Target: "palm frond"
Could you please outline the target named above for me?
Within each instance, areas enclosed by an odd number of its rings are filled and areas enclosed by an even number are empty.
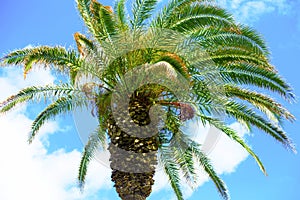
[[[154,10],[157,3],[157,0],[135,0],[132,7],[133,7],[132,14],[133,12],[133,19],[131,22],[131,23],[133,30],[135,30],[140,27],[144,25],[145,25],[145,20],[147,20],[151,15],[153,10]]]
[[[221,196],[225,199],[229,199],[229,196],[227,188],[225,184],[220,178],[214,170],[212,164],[211,166],[210,161],[208,157],[201,151],[201,145],[194,141],[187,135],[180,131],[176,132],[178,133],[174,133],[173,139],[171,143],[169,148],[174,147],[174,157],[176,162],[180,166],[179,170],[183,171],[184,175],[187,173],[193,178],[193,182],[196,183],[198,178],[197,174],[193,174],[195,173],[195,162],[193,159],[195,158],[203,168],[205,172],[209,175],[210,178],[214,183],[217,188],[217,189]],[[177,156],[177,151],[182,152],[182,156]]]
[[[87,143],[85,146],[82,156],[80,164],[78,177],[79,185],[80,189],[83,190],[88,167],[90,162],[94,157],[95,156],[95,152],[100,148],[104,150],[106,147],[106,133],[99,125],[90,135]]]
[[[154,64],[155,63],[162,61],[165,61],[169,63],[173,68],[183,76],[186,78],[189,78],[189,74],[187,65],[183,59],[179,56],[174,53],[164,52],[157,52],[158,60],[155,60]]]
[[[188,5],[183,7],[172,15],[168,23],[164,28],[168,28],[185,33],[207,27],[207,26],[228,27],[235,27],[233,17],[224,10],[213,6],[202,4],[196,4],[192,5]]]
[[[231,26],[207,26],[199,29],[195,29],[189,33],[192,38],[196,38],[200,41],[202,45],[209,47],[213,46],[215,45],[210,45],[208,41],[215,42],[222,46],[226,46],[225,44],[225,43],[230,46],[234,45],[237,46],[245,46],[245,44],[256,52],[258,53],[263,52],[264,56],[269,56],[270,52],[262,38],[257,32],[250,28],[246,26],[238,25],[233,25]],[[230,43],[231,40],[234,43]],[[225,42],[223,45],[222,41]]]
[[[207,115],[211,115],[212,113],[219,114],[224,114],[225,112],[224,105],[227,101],[226,95],[224,87],[225,82],[220,78],[220,74],[216,73],[213,72],[211,78],[210,75],[204,75],[204,76],[200,73],[196,72],[192,72],[193,75],[192,80],[191,94],[192,100],[191,104],[192,103],[199,113]],[[215,78],[215,80],[209,80],[212,79]]]
[[[86,99],[82,98],[78,96],[70,95],[66,96],[68,97],[62,97],[57,100],[51,104],[40,113],[35,119],[32,124],[31,129],[29,136],[28,142],[31,143],[39,130],[45,122],[61,114],[67,113],[73,110],[78,107],[88,106],[87,103]]]
[[[180,181],[179,168],[177,164],[174,160],[172,153],[168,147],[164,147],[162,146],[159,150],[159,157],[164,166],[164,170],[168,177],[174,192],[178,200],[184,200],[183,197],[183,195],[180,186]]]
[[[78,32],[77,32],[74,34],[74,38],[77,46],[77,49],[81,56],[82,57],[84,58],[85,57],[91,52],[96,49],[96,47],[94,43],[85,36],[82,34]],[[72,70],[71,68],[70,73],[70,81],[74,86],[76,78],[76,77],[78,73],[77,69]]]
[[[10,110],[16,106],[17,105],[21,103],[27,102],[31,100],[37,102],[41,100],[41,98],[47,99],[51,98],[56,99],[65,96],[77,94],[83,94],[81,90],[70,85],[63,83],[65,84],[51,86],[53,85],[39,86],[33,86],[25,88],[18,92],[17,94],[13,95],[0,104],[0,109],[1,107],[0,113],[4,113]]]
[[[105,39],[111,34],[114,33],[114,23],[111,14],[111,9],[108,7],[104,6],[96,1],[97,0],[77,0],[77,6],[81,16],[83,19],[85,24],[88,28],[89,30],[92,34],[97,40],[100,43]]]
[[[266,44],[266,43],[261,35],[256,31],[252,28],[248,26],[243,25],[239,25],[239,30],[241,34],[242,35],[250,39],[260,46],[264,52],[268,55],[270,54],[269,49]]]
[[[227,84],[228,85],[225,85],[226,90],[226,94],[230,97],[237,97],[243,100],[247,101],[259,109],[267,115],[273,114],[272,116],[268,116],[269,118],[270,119],[279,118],[283,117],[292,122],[295,120],[295,116],[294,116],[285,108],[279,103],[270,97],[267,96],[250,90],[244,89],[241,88],[236,86]]]
[[[244,141],[241,137],[238,136],[236,132],[227,126],[222,122],[216,119],[209,117],[210,116],[199,115],[199,116],[203,123],[204,125],[207,121],[210,125],[216,126],[215,127],[223,132],[230,138],[238,143],[254,158],[262,172],[266,175],[267,175],[265,168],[259,158],[253,151]]]
[[[223,198],[227,200],[230,199],[229,194],[227,188],[225,184],[220,178],[214,170],[212,164],[211,166],[210,161],[208,157],[202,152],[199,144],[194,141],[192,141],[187,151],[189,151],[193,154],[204,169],[204,171],[208,174],[210,178],[214,183],[220,194]]]
[[[108,61],[106,56],[103,51],[97,48],[95,49],[98,49],[88,53],[87,55],[77,67],[72,69],[72,71],[70,71],[70,75],[72,75],[70,78],[71,84],[76,85],[75,83],[82,78],[84,78],[84,81],[91,80],[97,81],[99,84],[106,83],[105,80],[106,78],[104,74]]]
[[[105,39],[110,39],[116,32],[116,23],[112,14],[113,11],[112,11],[111,7],[107,6],[104,6],[96,1],[97,0],[92,0],[90,6],[90,11],[92,15],[91,21],[93,24],[96,34],[94,34],[94,38],[95,36],[101,44]]]
[[[108,64],[109,63],[108,59],[109,59],[102,48],[94,41],[89,39],[85,36],[84,35],[77,32],[74,36],[77,46],[77,48],[81,55],[83,61],[76,68],[72,68],[70,71],[70,82],[74,85],[78,79],[82,77],[86,77],[103,81],[103,77],[102,75],[105,68]]]
[[[32,48],[27,48],[19,50],[13,51],[0,60],[5,65],[20,65],[20,64],[24,65],[24,78],[31,69],[33,64],[42,64],[46,66],[50,66],[51,68],[60,72],[65,72],[80,65],[82,61],[78,57],[77,53],[72,50],[68,51],[62,47],[56,47],[42,46],[38,47]]]
[[[116,1],[114,8],[116,15],[116,21],[118,25],[119,30],[125,31],[127,30],[129,25],[128,26],[128,22],[126,16],[126,10],[125,5],[127,0],[120,0]]]
[[[230,70],[232,71],[227,71],[221,72],[222,76],[228,81],[229,80],[232,82],[240,84],[246,84],[251,85],[270,90],[270,91],[275,92],[279,94],[283,97],[287,99],[294,99],[294,95],[290,91],[287,91],[283,88],[279,86],[275,83],[267,80],[262,77],[252,74],[245,73],[241,72],[236,73],[236,71]]]
[[[92,21],[92,14],[90,8],[90,7],[92,0],[76,0],[77,7],[82,18],[85,24],[88,28],[91,33],[95,36],[97,35],[96,30]]]
[[[200,43],[202,47],[203,46],[207,46],[208,47],[213,44],[215,46],[232,47],[246,49],[257,55],[264,55],[266,54],[262,47],[260,46],[255,42],[249,38],[243,35],[234,33],[218,33],[211,36],[205,38],[204,42]]]
[[[188,139],[187,141],[186,135],[180,131],[176,132],[178,133],[173,133],[173,136],[170,144],[168,148],[170,148],[173,152],[175,162],[179,165],[179,169],[183,174],[183,176],[190,187],[194,189],[194,187],[196,184],[198,178],[197,174],[195,170],[195,164],[193,158],[193,153],[190,149],[190,143]]]
[[[85,57],[88,53],[89,52],[90,52],[96,49],[96,47],[94,43],[84,35],[78,32],[77,31],[74,35],[74,37],[77,47],[78,51],[81,55],[81,56]]]
[[[295,94],[291,93],[291,89],[290,86],[283,84],[285,85],[278,85],[282,83],[275,82],[276,80],[270,78],[274,78],[272,77],[264,77],[268,74],[265,74],[263,77],[259,74],[253,73],[251,72],[238,69],[230,69],[222,71],[220,73],[226,82],[228,82],[240,84],[257,86],[257,87],[266,89],[279,94],[286,99],[291,101],[294,99],[294,95]]]
[[[171,0],[156,17],[156,18],[152,20],[151,25],[151,27],[156,27],[163,28],[167,25],[164,23],[167,23],[174,12],[179,10],[184,6],[190,5],[191,4],[195,2],[200,2],[204,0]],[[206,0],[203,1],[207,2]]]
[[[230,76],[231,72],[233,74],[238,74],[238,73],[251,75],[253,77],[259,77],[268,81],[273,82],[270,84],[274,84],[286,91],[286,95],[283,96],[290,96],[290,98],[293,98],[293,94],[291,93],[292,89],[290,85],[285,82],[277,73],[273,71],[256,64],[243,61],[229,61],[231,62],[223,61],[225,62],[221,62],[219,68],[221,72],[224,76],[228,71]],[[236,83],[247,84],[253,84],[251,83],[255,81],[244,82],[242,77],[241,82],[237,81]],[[232,79],[228,79],[230,80],[234,82],[235,82],[236,78]],[[239,75],[237,75],[233,77],[239,77]],[[250,76],[248,76],[248,79],[250,79]],[[227,76],[225,76],[226,80]]]
[[[237,119],[240,119],[247,122],[260,129],[271,136],[279,142],[285,147],[295,152],[295,148],[293,144],[289,138],[285,133],[279,126],[272,123],[260,116],[256,114],[253,110],[246,107],[246,106],[233,101],[229,102],[225,105],[227,113]]]
[[[267,58],[264,56],[256,54],[254,52],[247,49],[242,46],[240,47],[221,46],[217,46],[217,47],[208,48],[207,51],[211,56],[210,59],[212,59],[215,63],[219,64],[221,62],[230,62],[228,61],[235,62],[233,61],[244,62],[253,63],[257,65],[267,69],[271,69],[272,67],[269,63]]]

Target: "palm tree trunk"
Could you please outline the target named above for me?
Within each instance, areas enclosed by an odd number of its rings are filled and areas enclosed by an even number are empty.
[[[124,132],[118,127],[114,118],[110,117],[108,120],[108,132],[110,139],[110,143],[108,149],[110,153],[110,166],[112,170],[112,175],[111,177],[117,192],[122,200],[145,200],[151,193],[154,182],[153,177],[155,172],[155,168],[157,164],[157,151],[158,147],[157,138],[157,133],[153,136],[145,138],[139,138],[128,132]],[[143,101],[139,98],[134,101],[131,101],[129,108],[132,120],[139,125],[145,125],[151,122],[148,113],[150,105],[147,101]],[[118,117],[122,118],[127,113],[118,113]]]

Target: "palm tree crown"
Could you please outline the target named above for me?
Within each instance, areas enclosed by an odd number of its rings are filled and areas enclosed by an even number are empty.
[[[221,196],[225,199],[229,199],[228,191],[224,183],[214,170],[200,144],[193,140],[182,128],[188,120],[199,120],[203,125],[208,124],[215,127],[242,146],[256,161],[262,172],[266,174],[266,170],[258,157],[237,133],[226,125],[227,119],[235,119],[250,130],[255,127],[269,135],[285,147],[294,151],[294,146],[281,127],[283,120],[295,121],[294,116],[273,98],[255,90],[263,89],[269,93],[276,93],[288,101],[293,101],[292,89],[278,74],[274,66],[270,64],[268,48],[260,35],[247,26],[236,23],[230,14],[206,0],[171,0],[160,11],[156,12],[157,0],[133,0],[131,13],[126,10],[126,0],[117,0],[114,7],[105,6],[94,0],[76,0],[79,12],[88,30],[88,34],[75,33],[74,38],[77,45],[77,50],[60,47],[41,46],[13,51],[1,59],[1,65],[24,65],[24,78],[36,63],[64,74],[69,78],[70,82],[53,85],[27,87],[0,104],[0,113],[5,113],[21,103],[29,101],[37,102],[42,98],[54,100],[33,121],[29,138],[29,144],[46,121],[58,115],[68,113],[79,107],[93,107],[99,122],[97,129],[91,134],[83,152],[78,178],[81,188],[83,188],[88,165],[98,149],[106,150],[107,142],[111,156],[112,180],[120,197],[124,199],[145,199],[150,195],[155,171],[158,161],[162,166],[178,199],[184,199],[180,185],[182,176],[192,188],[198,179],[197,168],[202,167],[214,183]]]

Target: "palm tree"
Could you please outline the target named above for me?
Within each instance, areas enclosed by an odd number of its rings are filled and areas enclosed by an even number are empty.
[[[83,152],[78,178],[81,188],[83,188],[88,165],[98,149],[105,150],[107,142],[110,155],[112,174],[111,178],[121,199],[146,199],[151,193],[151,189],[154,182],[153,178],[158,162],[161,164],[178,199],[183,199],[181,187],[181,175],[192,188],[197,181],[197,163],[204,169],[216,186],[221,196],[225,199],[229,198],[226,186],[214,170],[200,144],[193,140],[182,128],[188,120],[199,120],[204,124],[212,125],[237,142],[255,159],[262,172],[266,174],[265,168],[259,158],[237,133],[226,125],[227,118],[237,120],[249,129],[256,127],[269,135],[289,149],[295,151],[293,144],[280,126],[283,120],[294,121],[294,116],[285,108],[272,98],[256,89],[278,94],[288,101],[293,101],[292,89],[278,74],[275,68],[270,64],[268,49],[262,37],[249,27],[236,23],[231,15],[224,10],[205,0],[172,0],[160,11],[154,15],[156,11],[157,0],[134,0],[130,14],[126,9],[126,0],[118,0],[113,8],[101,4],[94,0],[77,0],[78,10],[88,30],[88,34],[75,33],[74,37],[77,45],[77,50],[60,47],[41,46],[13,51],[1,59],[1,65],[24,65],[24,78],[35,63],[69,76],[69,82],[53,85],[27,87],[0,104],[1,113],[5,113],[20,103],[31,101],[38,102],[42,97],[54,101],[42,111],[33,122],[29,139],[30,144],[42,125],[48,120],[58,115],[68,113],[79,107],[84,107],[95,110],[100,126],[91,134]],[[154,117],[163,112],[165,117]],[[160,80],[153,83],[144,80]],[[225,120],[218,118],[220,114],[224,116]],[[150,109],[159,105],[159,109]]]

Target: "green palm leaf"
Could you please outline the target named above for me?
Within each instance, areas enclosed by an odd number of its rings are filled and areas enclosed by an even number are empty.
[[[245,89],[243,89],[233,85],[226,85],[226,94],[230,97],[236,97],[247,101],[259,109],[267,115],[273,114],[271,115],[273,116],[268,116],[269,118],[274,120],[274,116],[276,118],[275,122],[281,118],[283,117],[291,121],[291,122],[295,120],[295,117],[285,108],[280,104],[270,97],[264,95],[256,92]]]
[[[87,107],[87,103],[86,99],[74,96],[69,95],[69,96],[60,98],[43,110],[35,119],[32,124],[30,133],[28,141],[31,144],[33,140],[37,133],[44,123],[58,115],[67,113],[74,110],[78,107]]]
[[[251,85],[266,89],[279,94],[288,100],[292,101],[294,99],[294,95],[295,94],[291,93],[291,88],[287,85],[279,85],[278,82],[273,81],[258,74],[241,70],[239,69],[230,69],[225,71],[225,70],[220,72],[225,81],[228,82],[240,84],[245,85]]]
[[[96,35],[94,35],[98,40],[100,43],[106,39],[110,39],[116,32],[116,23],[113,17],[111,8],[107,6],[103,6],[103,5],[94,0],[92,0],[92,2],[90,6],[90,10],[92,15],[93,16],[91,22],[92,20],[93,26],[94,26],[96,31]]]
[[[88,166],[90,162],[94,157],[95,156],[95,152],[100,148],[104,150],[106,147],[106,134],[104,130],[99,125],[96,130],[92,131],[94,132],[90,134],[89,139],[85,146],[82,156],[79,169],[78,179],[79,183],[79,187],[80,187],[82,191],[85,183],[85,182]]]
[[[191,4],[195,2],[209,2],[205,0],[171,0],[156,17],[156,18],[152,20],[151,26],[153,27],[166,28],[164,27],[168,26],[167,23],[170,19],[173,14],[177,11],[179,11],[183,7]]]
[[[252,150],[244,141],[241,137],[239,137],[235,131],[225,125],[224,124],[224,123],[216,119],[206,116],[202,115],[201,117],[201,115],[199,116],[203,123],[204,125],[207,122],[212,125],[216,127],[218,129],[222,131],[230,138],[238,143],[254,158],[261,170],[266,176],[267,174],[265,168],[259,158]]]
[[[13,95],[6,100],[0,104],[0,109],[1,107],[0,113],[3,113],[8,111],[15,107],[17,105],[21,103],[27,102],[31,100],[37,102],[38,102],[43,98],[46,100],[52,98],[52,99],[56,99],[65,96],[78,94],[77,95],[83,94],[81,90],[79,88],[75,88],[72,86],[68,84],[60,84],[62,85],[58,85],[50,86],[52,85],[42,86],[33,86],[26,88],[25,88],[20,91],[15,95]]]
[[[165,28],[170,28],[170,29],[182,32],[186,32],[198,30],[202,28],[204,28],[208,26],[229,27],[234,27],[234,21],[232,17],[232,16],[222,9],[212,6],[205,5],[199,4],[195,4],[193,5],[189,5],[184,7],[173,14],[169,21],[169,22]]]
[[[191,143],[189,148],[188,151],[191,151],[201,165],[204,169],[207,174],[208,174],[210,178],[214,183],[220,194],[223,198],[227,200],[230,199],[227,188],[225,184],[220,178],[216,172],[215,172],[213,167],[210,163],[210,161],[207,157],[200,149],[200,145],[193,141]]]
[[[173,155],[174,159],[178,165],[179,167],[180,172],[182,172],[184,178],[191,188],[195,188],[194,187],[197,181],[198,177],[195,170],[195,164],[193,158],[193,152],[189,149],[190,144],[185,135],[180,131],[178,131],[178,132],[174,134],[170,143],[168,147],[173,151]]]
[[[161,147],[159,153],[159,157],[161,161],[163,164],[164,170],[168,177],[170,181],[171,185],[178,200],[184,200],[182,192],[180,186],[180,181],[179,168],[176,162],[172,153],[169,148],[165,147]]]
[[[85,24],[88,28],[92,35],[97,36],[97,33],[94,25],[92,21],[92,15],[90,7],[92,0],[76,0],[77,7],[82,18]]]
[[[133,12],[133,19],[131,22],[131,23],[133,30],[137,30],[135,29],[139,28],[144,25],[146,19],[147,20],[151,15],[153,10],[154,10],[157,3],[157,0],[135,0],[132,7],[133,7],[132,14]]]
[[[87,54],[92,52],[96,50],[97,47],[96,46],[93,41],[89,39],[84,35],[78,32],[77,31],[74,35],[74,37],[77,47],[78,52],[80,52],[80,53],[83,57],[87,55]]]
[[[116,14],[116,21],[118,24],[118,26],[119,30],[124,31],[126,31],[128,28],[128,23],[126,15],[126,11],[125,4],[127,0],[120,0],[116,1],[114,9]]]
[[[82,61],[78,58],[78,54],[72,50],[68,51],[62,47],[57,47],[39,46],[41,47],[30,48],[26,48],[21,50],[17,50],[12,52],[0,60],[3,65],[20,65],[20,64],[24,65],[24,78],[31,69],[33,64],[42,64],[47,66],[51,66],[51,68],[59,71],[60,72],[64,72],[68,71],[73,68],[79,67]]]
[[[253,110],[248,108],[244,105],[242,105],[232,101],[225,105],[226,106],[226,110],[229,115],[234,117],[239,120],[240,119],[249,123],[264,131],[264,132],[268,134],[281,143],[287,148],[293,151],[295,151],[295,147],[291,141],[282,129],[278,126],[268,121],[262,117],[256,114]]]
[[[256,85],[262,87],[262,86],[258,85],[261,83],[254,83],[256,82],[250,78],[252,77],[254,78],[257,77],[266,81],[270,82],[270,84],[275,85],[283,90],[286,94],[282,96],[290,96],[290,98],[293,98],[293,94],[291,94],[292,89],[290,85],[289,85],[276,73],[260,66],[252,63],[248,63],[243,61],[241,62],[236,61],[234,62],[224,62],[220,63],[221,65],[219,68],[225,79],[229,78],[230,81],[234,81],[235,83],[246,84],[251,84]],[[239,81],[239,76],[244,74],[249,76],[246,80],[243,76]],[[235,75],[232,80],[231,78],[230,80],[230,74]]]

